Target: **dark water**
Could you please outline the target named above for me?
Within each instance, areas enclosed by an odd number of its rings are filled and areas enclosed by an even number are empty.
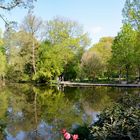
[[[134,94],[140,92],[140,89],[128,88],[130,89],[124,88],[100,87],[95,87],[89,88],[85,87],[81,88],[76,87],[70,88],[47,87],[41,86],[43,87],[37,87],[30,85],[18,84],[20,85],[11,85],[0,89],[0,119],[7,123],[6,131],[7,135],[6,139],[9,140],[61,140],[61,136],[60,131],[63,127],[70,131],[74,128],[85,123],[89,124],[93,123],[97,119],[96,115],[106,107],[112,105],[119,97],[129,93]]]

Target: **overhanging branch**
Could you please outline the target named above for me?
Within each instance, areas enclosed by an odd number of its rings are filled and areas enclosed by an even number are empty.
[[[20,0],[15,0],[10,3],[8,4],[3,5],[5,4],[0,4],[0,9],[9,10],[10,10],[16,7],[22,3],[24,2]]]

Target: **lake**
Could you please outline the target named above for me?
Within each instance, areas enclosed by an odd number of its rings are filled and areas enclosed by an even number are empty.
[[[102,87],[98,86],[94,87],[61,87],[49,86],[51,87],[45,86],[36,86],[25,84],[13,84],[0,88],[0,119],[7,123],[6,131],[7,135],[5,139],[10,140],[60,140],[62,137],[60,131],[63,127],[70,131],[80,125],[86,124],[90,124],[94,123],[97,119],[97,114],[99,114],[105,107],[110,106],[115,103],[115,102],[119,97],[129,93],[133,94],[140,93],[140,88],[134,88]]]

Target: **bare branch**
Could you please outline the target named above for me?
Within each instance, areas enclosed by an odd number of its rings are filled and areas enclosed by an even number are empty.
[[[11,10],[15,8],[16,7],[20,6],[24,8],[31,8],[33,6],[33,2],[37,0],[10,0],[12,1],[8,3],[2,2],[0,2],[0,9],[7,10]]]

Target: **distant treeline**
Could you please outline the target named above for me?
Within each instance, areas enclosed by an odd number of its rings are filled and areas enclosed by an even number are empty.
[[[9,24],[0,38],[0,75],[1,81],[7,80],[16,82],[25,81],[32,81],[44,83],[49,82],[55,80],[92,80],[96,81],[102,79],[106,79],[108,80],[113,79],[131,81],[140,81],[140,14],[140,1],[136,0],[130,1],[131,0],[126,0],[123,11],[123,25],[120,31],[116,37],[102,37],[97,44],[92,45],[89,37],[87,32],[85,33],[82,26],[76,22],[66,18],[58,17],[55,18],[46,22],[29,12],[17,29]],[[88,50],[85,48],[92,46]]]

